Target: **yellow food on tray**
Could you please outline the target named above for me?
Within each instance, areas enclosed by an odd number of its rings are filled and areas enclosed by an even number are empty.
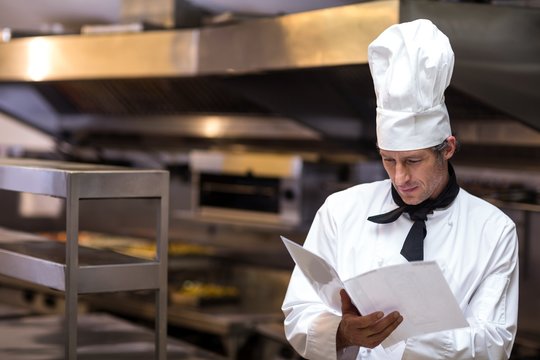
[[[171,301],[176,304],[193,305],[201,305],[205,304],[229,302],[238,299],[239,292],[238,287],[226,285],[221,285],[213,283],[205,283],[197,281],[185,281],[182,286],[178,289],[171,291]]]
[[[141,258],[150,259],[154,258],[155,254],[155,243],[148,239],[117,235],[113,235],[84,231],[78,233],[78,241],[80,245],[102,249],[108,249],[123,254]],[[170,242],[168,245],[168,256],[198,255],[210,255],[214,253],[213,248],[206,246],[176,242]],[[47,233],[40,233],[40,235],[56,241],[66,242],[66,232],[49,232]]]
[[[168,248],[168,252],[169,256],[196,255],[209,255],[213,253],[213,251],[211,248],[199,245],[178,243],[169,243]],[[139,243],[122,249],[117,250],[128,255],[145,258],[153,258],[155,253],[155,244],[151,243],[147,243],[143,244]]]

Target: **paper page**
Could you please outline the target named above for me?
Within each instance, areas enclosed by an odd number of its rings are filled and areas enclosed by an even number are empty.
[[[365,273],[344,281],[345,288],[357,306],[361,314],[368,314],[377,311],[382,311],[387,314],[393,311],[399,311],[404,319],[395,331],[382,343],[384,348],[411,337],[427,333],[464,327],[468,325],[439,267],[435,261],[430,262],[415,262],[384,267]]]
[[[404,263],[380,268],[354,277],[345,281],[341,280],[335,269],[322,258],[290,240],[282,236],[281,238],[293,259],[324,302],[335,310],[341,311],[340,289],[345,288],[361,314],[367,314],[377,311],[382,311],[387,314],[393,311],[399,311],[404,319],[398,327],[381,345],[386,348],[408,338],[428,333],[458,328],[467,327],[467,323],[452,292],[437,263],[433,261]]]
[[[345,288],[337,273],[334,268],[329,265],[325,260],[294,242],[282,236],[281,238],[294,261],[303,273],[324,302],[334,310],[341,311],[341,299],[339,293],[340,290]]]

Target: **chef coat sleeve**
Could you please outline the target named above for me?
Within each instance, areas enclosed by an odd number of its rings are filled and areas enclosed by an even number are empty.
[[[282,307],[285,317],[285,333],[288,340],[295,350],[304,358],[314,360],[333,360],[338,359],[342,360],[355,359],[359,348],[348,348],[338,354],[336,350],[336,334],[341,318],[341,309],[330,307],[324,303],[300,270],[296,267],[293,271],[289,285]],[[334,265],[336,229],[335,222],[332,218],[327,199],[316,215],[305,242],[304,247],[326,259],[330,264]]]
[[[518,241],[514,223],[508,223],[504,228],[496,245],[493,249],[489,261],[489,266],[485,270],[485,275],[468,304],[465,314],[469,327],[424,335],[408,339],[403,359],[412,359],[416,360],[429,359],[487,359],[492,360],[509,358],[517,330],[518,300]]]

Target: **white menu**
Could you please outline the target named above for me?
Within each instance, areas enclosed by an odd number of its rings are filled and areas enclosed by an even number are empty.
[[[335,309],[341,310],[340,289],[345,289],[361,314],[367,314],[377,311],[382,311],[386,314],[398,310],[403,317],[403,321],[381,345],[386,348],[408,338],[428,333],[465,327],[469,326],[458,305],[456,300],[437,263],[432,261],[411,262],[379,268],[356,276],[344,281],[340,279],[335,269],[322,258],[288,239],[281,237],[292,258],[316,291],[327,305]]]

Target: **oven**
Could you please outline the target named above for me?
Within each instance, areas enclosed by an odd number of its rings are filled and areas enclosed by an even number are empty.
[[[192,177],[191,190],[192,209],[195,215],[205,219],[286,226],[296,226],[301,222],[302,214],[302,189],[301,182],[303,163],[300,155],[272,153],[242,153],[210,151],[195,151],[190,153],[189,159]]]

